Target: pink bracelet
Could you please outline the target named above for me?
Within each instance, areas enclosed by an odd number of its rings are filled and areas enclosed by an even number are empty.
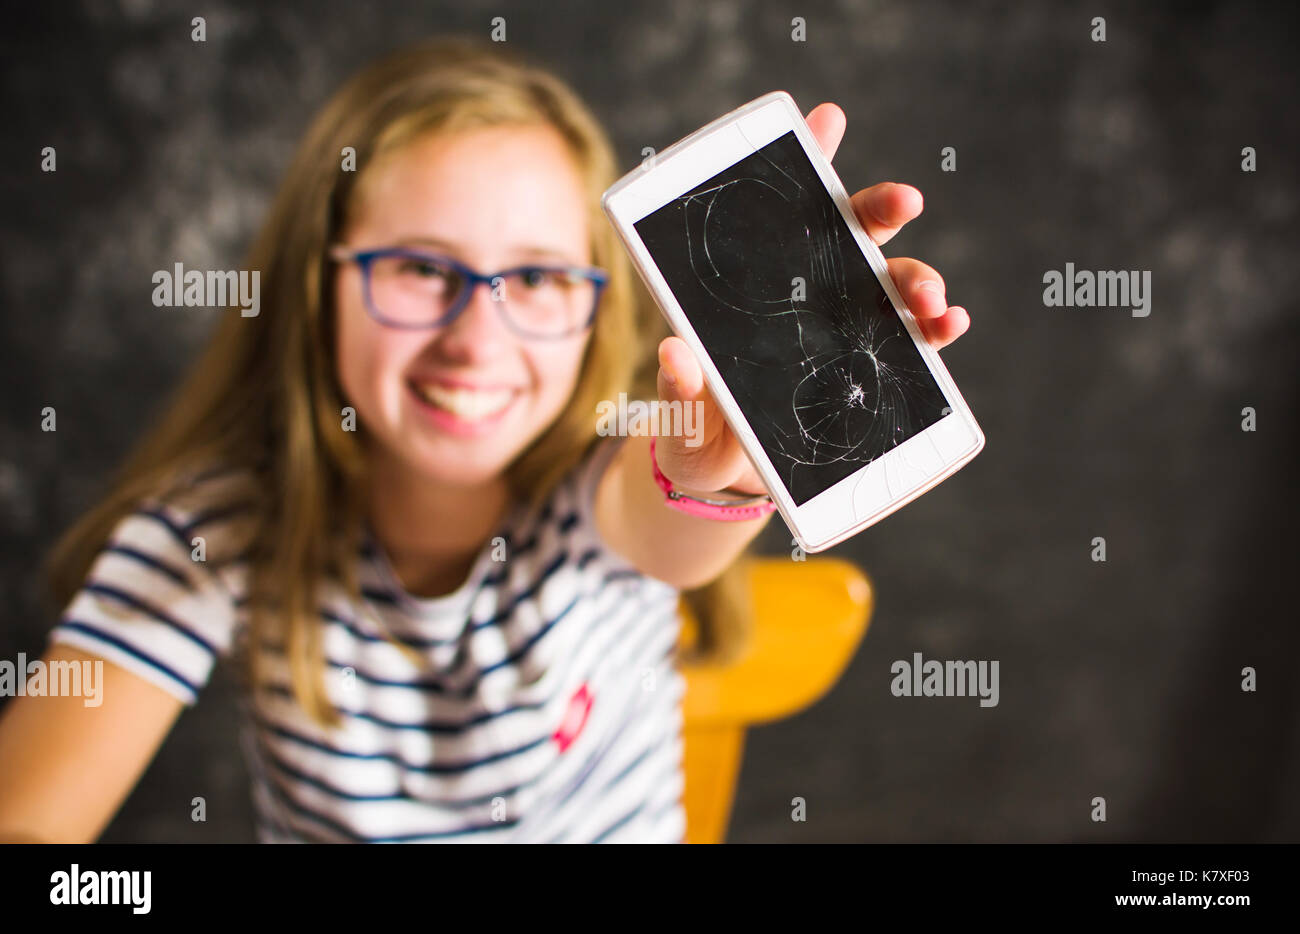
[[[740,521],[766,516],[775,510],[776,506],[768,494],[761,494],[736,500],[717,500],[694,497],[674,489],[672,483],[659,469],[655,454],[655,438],[651,437],[650,448],[653,474],[656,483],[665,494],[665,505],[696,517],[720,520]]]

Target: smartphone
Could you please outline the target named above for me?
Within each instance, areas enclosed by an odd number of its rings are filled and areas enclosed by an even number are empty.
[[[845,189],[788,93],[775,90],[725,115],[648,159],[604,192],[602,206],[673,331],[691,347],[704,372],[706,384],[800,546],[806,553],[825,550],[870,526],[954,474],[984,448],[984,436],[936,351],[927,343],[889,275],[880,250],[857,220]]]

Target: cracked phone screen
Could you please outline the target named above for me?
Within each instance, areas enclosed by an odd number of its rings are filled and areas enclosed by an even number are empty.
[[[941,419],[948,403],[796,136],[791,131],[633,224],[797,506],[803,504]]]

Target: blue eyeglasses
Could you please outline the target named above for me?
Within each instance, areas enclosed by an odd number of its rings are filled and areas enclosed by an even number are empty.
[[[450,257],[403,247],[357,250],[338,244],[329,249],[329,257],[340,262],[357,262],[362,274],[363,295],[368,312],[378,322],[396,328],[419,329],[449,325],[467,306],[478,283],[486,284],[506,323],[516,333],[528,339],[557,339],[572,336],[591,326],[608,277],[604,269],[564,265],[525,265],[485,275]]]

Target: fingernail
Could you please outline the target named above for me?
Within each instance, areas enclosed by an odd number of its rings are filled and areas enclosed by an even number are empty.
[[[932,292],[937,295],[943,298],[944,292],[943,288],[937,281],[928,280],[921,283],[918,288]]]
[[[677,382],[676,378],[670,370],[666,367],[660,367],[665,377],[666,382],[671,386],[675,386]]]

